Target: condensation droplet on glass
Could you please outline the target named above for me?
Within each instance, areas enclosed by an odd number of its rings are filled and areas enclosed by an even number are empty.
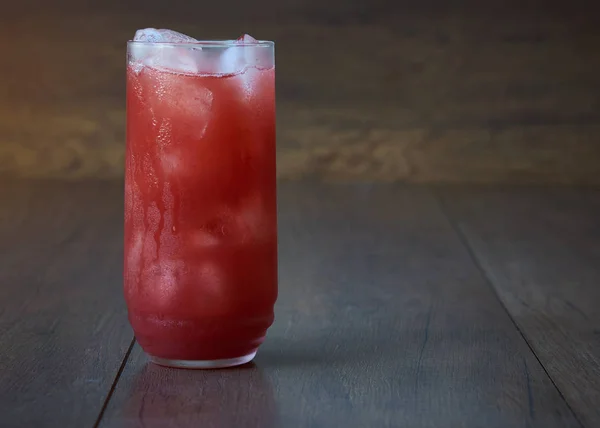
[[[157,139],[157,143],[160,148],[165,148],[171,144],[171,131],[172,133],[171,123],[169,119],[165,119],[161,121],[161,123],[158,132]]]

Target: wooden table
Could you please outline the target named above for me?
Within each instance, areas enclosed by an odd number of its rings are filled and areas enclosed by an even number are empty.
[[[151,365],[132,337],[122,296],[122,184],[118,182],[22,182],[2,180],[0,186],[0,427],[565,427],[600,427],[600,230],[600,190],[563,188],[516,188],[410,187],[399,185],[336,185],[281,183],[280,188],[280,296],[276,309],[276,321],[254,363],[241,368],[218,371],[173,370]]]

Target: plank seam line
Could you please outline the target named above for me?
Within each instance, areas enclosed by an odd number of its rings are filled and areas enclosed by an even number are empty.
[[[132,351],[133,347],[135,343],[135,335],[131,341],[115,377],[112,384],[108,394],[106,398],[95,422],[92,428],[98,428],[104,414],[106,410],[116,388],[118,382],[120,378]]]
[[[462,230],[448,213],[445,203],[436,190],[430,187],[429,190],[439,207],[441,212],[456,234],[459,240],[467,252],[472,261],[478,270],[509,318],[516,329],[550,381],[581,428],[584,428],[585,426],[557,385],[552,377],[534,350],[532,345],[513,317],[501,298],[493,282],[487,272],[483,267],[480,262],[468,240]]]

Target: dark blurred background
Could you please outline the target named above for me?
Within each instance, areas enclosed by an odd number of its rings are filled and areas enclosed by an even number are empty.
[[[599,18],[593,2],[358,0],[271,0],[231,2],[221,1],[61,1],[23,0],[2,5],[0,16],[0,174],[10,176],[84,178],[119,178],[123,172],[125,111],[124,106],[125,43],[139,27],[171,28],[198,38],[234,38],[243,33],[276,41],[278,104],[278,162],[280,178],[308,177],[326,180],[367,180],[429,182],[520,182],[600,184],[600,91]]]

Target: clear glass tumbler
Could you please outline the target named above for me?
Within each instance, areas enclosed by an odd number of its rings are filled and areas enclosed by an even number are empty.
[[[126,144],[124,289],[130,321],[139,344],[155,363],[174,367],[195,368],[225,367],[246,363],[253,358],[273,320],[273,307],[277,297],[277,242],[275,132],[275,75],[273,42],[211,41],[192,43],[157,43],[130,41],[127,50],[127,139]]]

